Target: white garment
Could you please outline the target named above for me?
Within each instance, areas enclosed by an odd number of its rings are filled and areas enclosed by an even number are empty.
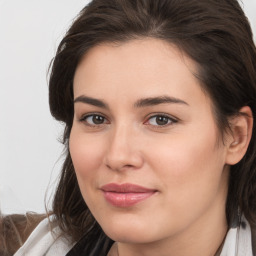
[[[48,218],[47,218],[42,221],[39,224],[34,230],[24,244],[13,256],[62,256],[66,255],[69,250],[73,247],[73,243],[72,245],[66,237],[60,236],[61,232],[58,226],[53,227],[53,232],[51,232],[50,226]]]
[[[227,234],[226,237],[220,256],[253,256],[252,248],[251,231],[250,225],[244,216],[242,214],[241,218],[241,222],[240,226],[234,228],[230,228],[230,229]]]

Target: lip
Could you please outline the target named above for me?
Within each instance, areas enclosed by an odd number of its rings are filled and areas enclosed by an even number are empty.
[[[102,191],[106,200],[111,204],[114,206],[123,208],[132,206],[147,199],[157,192],[157,190],[140,186],[138,185],[128,183],[122,184],[111,183],[105,185],[100,188]]]

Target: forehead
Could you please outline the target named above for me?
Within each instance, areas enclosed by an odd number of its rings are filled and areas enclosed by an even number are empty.
[[[185,65],[187,69],[191,71],[192,73],[196,73],[197,69],[197,64],[188,57],[175,45],[170,43],[163,40],[152,38],[144,38],[131,40],[125,42],[109,43],[103,43],[95,46],[88,50],[81,60],[76,70],[77,72],[82,66],[86,67],[86,65],[90,66],[95,65],[94,68],[96,67],[107,68],[105,67],[114,68],[114,64],[118,64],[117,66],[119,73],[124,65],[120,65],[120,63],[126,64],[125,68],[129,68],[129,67],[135,71],[135,68],[141,67],[137,72],[140,72],[143,67],[149,70],[153,68],[153,69],[157,70],[162,69],[165,71],[164,65],[167,69],[171,65],[171,61],[173,61],[182,65],[176,67],[178,68]],[[166,66],[166,61],[170,64]],[[173,66],[170,68],[175,69],[175,67]]]
[[[127,97],[136,91],[136,96],[141,97],[153,96],[156,94],[170,94],[170,96],[187,98],[189,101],[195,98],[207,96],[202,91],[198,80],[194,74],[198,72],[196,64],[175,46],[162,40],[156,39],[141,39],[139,40],[132,40],[124,43],[114,44],[107,43],[96,46],[90,49],[81,60],[76,70],[74,81],[74,97],[79,96],[81,94],[96,94],[99,98],[110,96]]]

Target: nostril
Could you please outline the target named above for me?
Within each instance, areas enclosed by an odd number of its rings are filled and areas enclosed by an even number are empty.
[[[132,165],[126,165],[123,167],[131,168],[135,166]]]
[[[121,166],[114,165],[106,164],[107,168],[113,170],[122,171],[122,170],[135,168],[137,167],[130,164],[119,165]]]
[[[138,169],[142,166],[143,162],[143,160],[137,157],[132,156],[130,157],[125,159],[123,158],[116,159],[112,158],[105,158],[105,165],[108,169],[116,171],[118,171],[133,170]]]

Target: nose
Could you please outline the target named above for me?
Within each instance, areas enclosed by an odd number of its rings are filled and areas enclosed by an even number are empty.
[[[131,170],[135,170],[141,168],[143,164],[144,160],[143,161],[142,151],[140,150],[139,135],[136,131],[133,131],[131,127],[123,125],[110,132],[111,134],[108,139],[108,143],[104,160],[105,164],[109,169],[117,171],[127,170],[127,169]]]

